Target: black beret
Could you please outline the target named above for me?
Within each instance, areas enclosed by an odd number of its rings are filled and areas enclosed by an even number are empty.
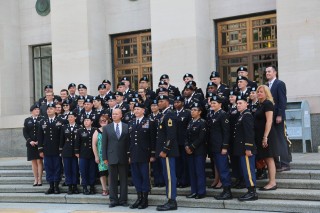
[[[219,72],[215,71],[212,71],[210,76],[210,80],[212,78],[220,77],[220,76]]]
[[[122,77],[121,81],[129,81],[131,80],[127,77]]]
[[[117,87],[121,86],[125,86],[125,83],[123,82],[119,82],[117,85]]]
[[[248,72],[247,68],[243,66],[241,66],[237,69],[237,73],[240,71],[244,71]]]
[[[54,103],[49,103],[47,106],[48,108],[51,107],[55,108],[56,106],[56,104]]]
[[[169,76],[167,74],[163,74],[162,76],[161,74],[160,81],[164,79],[169,79]]]
[[[88,89],[87,88],[84,84],[79,84],[78,86],[78,90],[82,88],[84,89]]]
[[[168,85],[168,83],[164,81],[160,81],[158,85],[158,86],[163,85]]]
[[[95,96],[91,99],[98,101],[101,101],[103,99],[99,96]]]
[[[114,94],[116,95],[121,96],[123,96],[123,93],[118,91]]]
[[[251,87],[250,92],[253,92],[251,91],[256,92],[256,88],[255,87]]]
[[[158,100],[156,99],[155,99],[151,101],[151,105],[156,104],[157,105],[158,104]]]
[[[196,102],[194,102],[191,107],[191,110],[193,108],[197,108],[202,111],[202,107],[200,103]]]
[[[237,101],[240,100],[242,100],[248,102],[248,99],[250,99],[244,96],[238,95],[237,97]]]
[[[62,104],[65,105],[70,105],[70,101],[71,100],[67,99],[63,101]]]
[[[138,98],[129,98],[127,102],[129,103],[133,102],[134,103],[138,102]]]
[[[98,86],[98,90],[102,89],[106,89],[106,87],[103,83]]]
[[[141,78],[139,82],[144,81],[149,82],[149,79],[145,76]]]
[[[194,90],[194,87],[192,85],[188,84],[186,84],[184,88],[185,91],[187,89]]]
[[[230,96],[234,95],[232,96],[238,96],[240,94],[238,93],[240,92],[231,90],[229,94]]]
[[[87,100],[86,98],[84,103],[93,103],[93,100],[91,98],[87,98]]]
[[[196,86],[196,82],[194,81],[190,81],[185,84],[187,84],[191,85],[195,87]]]
[[[186,77],[190,77],[193,78],[193,75],[189,73],[187,73],[183,76],[183,81]]]
[[[94,118],[89,115],[85,115],[84,120],[89,119],[92,121],[93,119]]]
[[[210,82],[207,84],[207,88],[210,87],[215,86],[213,87],[217,87],[217,86],[214,82]]]
[[[48,89],[53,89],[53,86],[51,85],[46,85],[44,88],[44,90],[50,88]]]
[[[115,99],[114,100],[116,99],[115,95],[109,95],[108,97],[108,101],[109,100]]]
[[[206,94],[206,98],[210,98],[214,96],[215,95],[217,94],[213,93],[210,92]]]
[[[162,95],[158,96],[158,101],[161,100],[168,100],[169,102],[169,97],[165,95]]]
[[[223,100],[220,96],[214,95],[210,98],[210,102],[215,101],[219,103],[222,103],[223,101]]]
[[[240,80],[244,80],[248,82],[248,78],[247,78],[243,76],[238,76],[236,81],[238,82]]]
[[[184,97],[180,96],[175,96],[174,101],[179,101],[184,102]]]
[[[83,97],[85,96],[79,96],[77,100],[77,101],[86,99]]]
[[[161,87],[160,89],[159,87],[159,92],[168,92],[168,89],[166,88]]]
[[[107,83],[111,85],[111,82],[108,80],[106,79],[101,82],[103,83]]]
[[[142,103],[135,102],[137,103],[134,104],[134,108],[137,107],[145,109],[145,105]]]
[[[72,111],[70,111],[67,116],[72,115],[76,117],[77,117],[77,113],[76,113]]]
[[[39,104],[37,103],[33,104],[30,108],[30,112],[32,112],[34,109],[39,108],[40,108]]]
[[[71,83],[68,85],[68,89],[70,89],[72,87],[76,87],[76,84],[75,83]]]

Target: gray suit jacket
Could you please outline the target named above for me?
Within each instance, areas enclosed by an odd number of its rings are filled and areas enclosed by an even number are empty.
[[[102,140],[102,156],[103,160],[108,160],[109,165],[116,164],[128,164],[128,155],[130,142],[129,138],[128,125],[122,122],[122,130],[121,135],[119,139],[117,138],[116,133],[114,129],[114,123],[108,124],[109,125],[103,127]]]

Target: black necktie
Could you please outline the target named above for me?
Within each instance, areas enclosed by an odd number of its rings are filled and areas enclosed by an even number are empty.
[[[138,126],[140,122],[139,123],[140,120],[138,118],[137,122],[137,126]]]
[[[53,119],[50,119],[50,123],[54,122],[53,121]]]

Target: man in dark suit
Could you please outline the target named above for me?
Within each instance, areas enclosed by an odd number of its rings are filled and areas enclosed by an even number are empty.
[[[289,146],[290,142],[287,138],[285,124],[285,118],[286,120],[285,111],[287,102],[286,89],[286,84],[282,81],[277,79],[277,72],[276,67],[272,66],[266,67],[266,77],[268,80],[268,87],[269,87],[275,103],[274,108],[274,125],[278,135],[279,143],[278,150],[279,148],[280,159],[275,159],[276,164],[277,168],[277,172],[287,171],[290,170],[291,155],[289,151],[290,151]]]
[[[110,184],[109,188],[110,194],[110,202],[109,207],[111,208],[119,205],[124,206],[128,206],[127,202],[128,196],[128,162],[129,140],[129,136],[128,125],[122,122],[121,123],[122,113],[121,109],[113,109],[112,116],[113,122],[107,126],[103,127],[102,142],[102,157],[105,163],[109,165]],[[118,198],[118,176],[120,181],[120,198]]]

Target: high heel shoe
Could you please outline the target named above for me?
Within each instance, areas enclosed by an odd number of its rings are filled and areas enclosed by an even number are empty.
[[[38,186],[38,183],[34,183],[33,186],[33,187]]]

